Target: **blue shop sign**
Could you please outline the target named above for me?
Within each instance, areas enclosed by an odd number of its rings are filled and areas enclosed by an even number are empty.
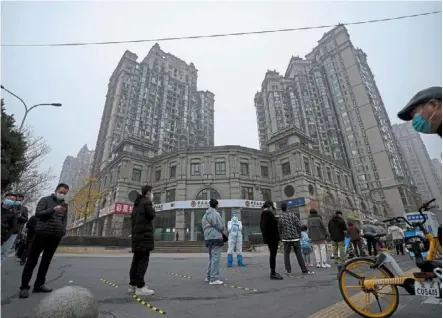
[[[423,220],[423,218],[420,214],[416,214],[412,215],[408,214],[407,216],[407,220],[410,221],[418,221]],[[425,220],[429,219],[428,218],[428,215],[425,214],[424,217],[425,215]]]
[[[291,207],[295,207],[304,206],[305,204],[305,199],[304,197],[301,197],[297,198],[288,200],[280,201],[279,204],[280,206],[282,203],[286,203],[289,209]]]

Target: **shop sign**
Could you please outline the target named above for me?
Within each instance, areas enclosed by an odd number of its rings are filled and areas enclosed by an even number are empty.
[[[132,204],[124,203],[115,203],[115,213],[118,214],[128,214],[132,212],[133,205]]]
[[[196,201],[192,200],[194,201],[190,201],[190,207],[193,208],[209,208],[209,200],[205,200],[199,201],[201,200]]]
[[[262,208],[263,204],[264,206],[264,201],[257,201],[245,200],[244,205],[246,206],[244,207],[251,208]]]
[[[281,201],[279,202],[280,206],[282,203],[286,203],[289,209],[291,207],[296,207],[305,206],[306,202],[304,197],[298,197],[298,198]],[[314,203],[313,205],[315,205],[315,201]],[[312,206],[310,207],[313,208]]]

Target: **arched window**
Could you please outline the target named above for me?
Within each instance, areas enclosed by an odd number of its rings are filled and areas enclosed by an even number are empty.
[[[345,202],[345,207],[351,209],[353,209],[353,205],[351,199],[348,197],[346,197]]]
[[[205,188],[198,193],[196,197],[196,200],[209,200],[213,198],[216,199],[221,199],[221,197],[219,193],[215,190],[211,188]]]

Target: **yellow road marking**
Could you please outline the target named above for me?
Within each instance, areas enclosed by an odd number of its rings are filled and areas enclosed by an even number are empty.
[[[309,318],[344,318],[349,317],[356,314],[347,304],[344,300],[323,309],[319,311],[308,317]],[[351,297],[353,303],[360,302],[365,302],[366,293],[360,292]],[[417,271],[417,268],[413,268],[404,273],[404,276],[408,276]],[[373,298],[369,305],[376,300]],[[339,293],[339,288],[337,285],[337,289]]]
[[[189,279],[193,279],[193,277],[188,276],[175,273],[171,272],[168,272],[169,275],[171,275],[184,278]]]
[[[249,288],[241,287],[227,284],[223,284],[222,286],[229,287],[231,288],[244,290],[254,292],[258,292],[258,290]]]
[[[166,315],[166,312],[156,307],[151,305],[138,297],[135,295],[133,295],[133,299],[134,299],[141,304],[150,309],[154,311],[160,313],[158,314]]]
[[[100,278],[101,281],[115,288],[119,288],[117,287],[119,286],[111,282],[104,279]]]

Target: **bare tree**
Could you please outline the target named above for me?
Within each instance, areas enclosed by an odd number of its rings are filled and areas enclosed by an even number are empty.
[[[27,129],[24,133],[25,139],[27,141],[27,145],[25,154],[26,160],[26,165],[24,170],[21,174],[18,182],[14,186],[15,191],[24,195],[28,204],[36,202],[43,193],[43,192],[49,188],[50,184],[56,177],[52,171],[52,167],[49,168],[41,172],[40,167],[45,157],[51,150],[43,138],[34,136],[31,130]]]

